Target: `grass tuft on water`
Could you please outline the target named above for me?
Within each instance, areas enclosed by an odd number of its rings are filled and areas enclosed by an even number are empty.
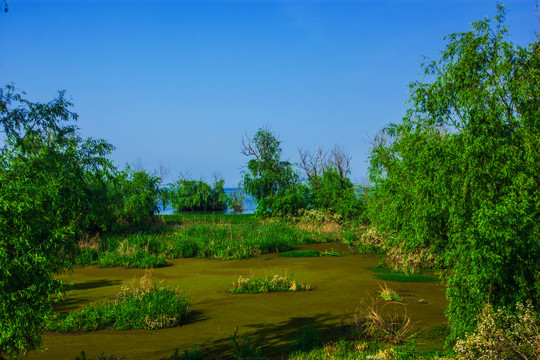
[[[271,277],[261,278],[245,278],[240,276],[237,281],[233,282],[233,287],[228,290],[229,292],[234,294],[245,293],[249,294],[285,291],[308,291],[312,289],[311,285],[298,282],[294,279],[293,275],[287,276],[276,275]]]
[[[66,332],[91,331],[109,328],[120,330],[143,329],[157,329],[174,327],[180,325],[190,314],[190,304],[188,298],[177,291],[153,282],[151,271],[147,271],[138,284],[134,281],[128,286],[124,286],[116,297],[101,303],[90,305],[81,311],[64,314],[57,313],[51,318],[46,326],[47,330]]]

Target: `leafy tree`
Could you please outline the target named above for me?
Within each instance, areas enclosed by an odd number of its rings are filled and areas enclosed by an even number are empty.
[[[540,304],[540,133],[540,61],[539,43],[535,43],[526,48],[514,45],[506,40],[507,30],[504,26],[504,9],[499,5],[496,19],[474,22],[472,31],[451,35],[439,61],[430,61],[424,64],[425,73],[434,80],[427,83],[418,82],[411,84],[411,108],[401,124],[389,126],[376,140],[371,156],[370,176],[374,186],[370,194],[370,214],[374,223],[389,234],[390,245],[413,251],[428,249],[434,254],[439,264],[450,270],[444,275],[449,303],[447,314],[451,327],[451,339],[455,340],[474,330],[476,316],[487,302],[496,307],[508,306],[531,299],[537,310]]]
[[[213,187],[201,180],[192,180],[181,178],[177,181],[176,186],[172,186],[168,191],[167,197],[173,207],[177,211],[221,211],[226,209],[229,199],[224,189],[224,179],[215,180]]]
[[[257,131],[254,137],[244,137],[242,143],[242,153],[247,156],[252,157],[249,161],[247,166],[247,170],[244,174],[243,187],[247,193],[251,195],[257,202],[257,208],[256,213],[264,216],[274,213],[278,210],[275,206],[277,201],[280,211],[294,211],[298,209],[299,203],[298,192],[295,188],[298,183],[298,176],[294,171],[291,162],[281,160],[282,150],[280,146],[280,142],[270,130],[262,128]]]
[[[51,312],[49,295],[60,292],[60,283],[53,279],[54,274],[69,265],[75,250],[75,240],[86,222],[93,194],[87,184],[88,177],[100,176],[109,163],[106,157],[113,148],[102,140],[80,139],[73,124],[78,116],[69,110],[72,105],[61,92],[50,103],[34,103],[27,100],[10,85],[0,91],[0,122],[3,132],[3,141],[0,152],[0,232],[3,236],[0,240],[0,342],[0,358],[17,358],[19,353],[35,349],[40,346],[42,325]]]
[[[310,193],[308,197],[311,206],[316,209],[334,212],[340,215],[344,220],[360,220],[365,221],[365,214],[366,205],[364,199],[359,190],[348,177],[350,173],[350,163],[351,157],[341,148],[337,146],[329,153],[319,148],[313,152],[305,151],[300,151],[301,167],[304,171],[307,177],[310,189]]]

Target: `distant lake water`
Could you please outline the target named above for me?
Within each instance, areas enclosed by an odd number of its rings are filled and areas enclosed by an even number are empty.
[[[232,209],[228,209],[222,212],[228,214],[251,214],[255,212],[256,208],[256,203],[249,195],[245,194],[245,198],[243,204],[244,211],[236,212]],[[160,208],[159,215],[167,215],[174,214],[174,209],[169,205],[167,208],[163,209]],[[227,194],[234,193],[240,190],[237,188],[225,188],[225,193]]]

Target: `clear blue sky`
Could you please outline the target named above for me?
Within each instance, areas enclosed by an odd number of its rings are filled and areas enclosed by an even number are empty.
[[[155,170],[161,162],[170,168],[169,182],[175,181],[180,171],[211,181],[213,173],[222,174],[228,186],[235,187],[241,178],[241,170],[248,160],[240,153],[241,137],[265,125],[281,138],[284,158],[293,162],[298,162],[298,150],[341,145],[352,157],[352,180],[361,183],[367,174],[370,139],[389,122],[398,122],[405,113],[408,96],[408,83],[421,78],[420,64],[424,55],[437,59],[445,44],[442,38],[449,33],[470,30],[472,21],[495,15],[495,1],[458,0],[256,1],[84,1],[8,0],[9,12],[0,16],[0,85],[12,83],[34,101],[49,101],[58,90],[65,89],[80,117],[78,124],[82,135],[105,139],[117,147],[112,156],[118,166],[139,162],[148,170]],[[523,46],[534,41],[539,28],[534,0],[514,0],[505,2],[512,41]]]

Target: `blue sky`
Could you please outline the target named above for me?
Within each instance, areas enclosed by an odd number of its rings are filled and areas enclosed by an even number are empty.
[[[241,179],[241,172],[248,159],[240,152],[242,135],[255,133],[260,127],[267,126],[281,139],[284,159],[298,163],[298,149],[330,148],[338,143],[352,156],[352,179],[359,184],[367,178],[370,139],[389,122],[399,122],[407,109],[408,83],[422,78],[420,64],[424,56],[437,59],[445,44],[443,35],[469,30],[472,22],[495,14],[495,0],[423,0],[239,1],[84,1],[8,0],[9,12],[0,15],[0,85],[13,83],[33,101],[48,101],[64,88],[80,117],[78,124],[82,135],[105,139],[117,147],[112,156],[119,168],[128,163],[140,163],[150,172],[163,164],[170,169],[169,182],[175,181],[180,172],[210,181],[214,172],[224,177],[227,186],[235,187]],[[534,0],[514,0],[505,2],[512,41],[523,46],[534,41],[539,27]]]

